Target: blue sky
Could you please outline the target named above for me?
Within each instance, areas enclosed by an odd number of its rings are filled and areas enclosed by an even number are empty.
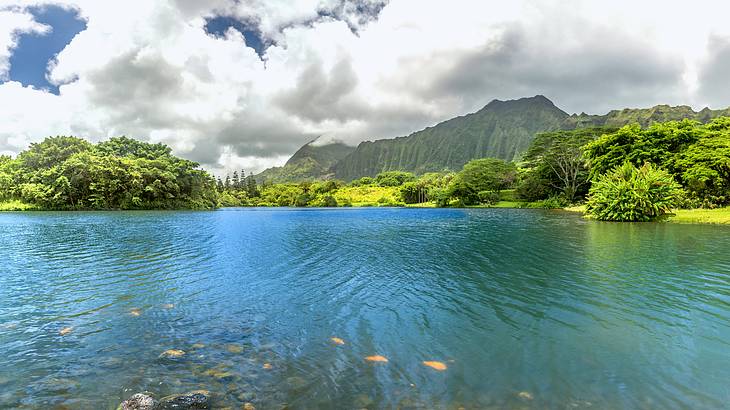
[[[72,40],[75,35],[86,28],[86,22],[78,17],[77,11],[54,6],[48,6],[41,8],[34,8],[30,10],[37,22],[50,26],[53,29],[45,34],[21,34],[17,47],[10,58],[10,67],[9,76],[10,80],[17,81],[26,86],[31,85],[37,88],[46,89],[55,94],[59,92],[58,87],[48,82],[46,75],[48,63]]]
[[[267,44],[264,43],[256,27],[231,17],[221,16],[206,20],[205,28],[208,33],[219,37],[223,37],[228,29],[232,27],[241,33],[244,37],[247,46],[253,48],[260,57],[262,56],[265,51]]]

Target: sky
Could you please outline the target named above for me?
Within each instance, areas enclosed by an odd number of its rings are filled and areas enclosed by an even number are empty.
[[[723,0],[672,1],[488,0],[207,0],[128,0],[115,2],[92,0],[0,0],[0,154],[14,155],[50,135],[73,135],[97,141],[120,135],[171,145],[175,154],[197,161],[218,176],[240,168],[254,173],[283,163],[302,145],[318,137],[320,143],[336,140],[351,143],[406,135],[452,117],[476,111],[494,99],[510,99],[543,94],[568,113],[602,114],[612,109],[666,104],[716,108],[730,107],[730,2]]]

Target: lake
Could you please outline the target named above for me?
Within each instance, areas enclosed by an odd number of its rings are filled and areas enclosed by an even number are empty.
[[[149,391],[157,397],[199,389],[210,390],[215,406],[239,408],[248,401],[260,409],[426,408],[431,409],[583,409],[724,409],[730,401],[730,228],[721,226],[592,222],[567,212],[542,210],[341,208],[337,209],[227,209],[211,212],[125,212],[1,213],[0,222],[0,408],[112,409],[135,392]],[[179,357],[159,357],[167,349],[183,350]],[[447,367],[443,371],[422,364],[433,360]],[[364,360],[379,354],[388,362]]]

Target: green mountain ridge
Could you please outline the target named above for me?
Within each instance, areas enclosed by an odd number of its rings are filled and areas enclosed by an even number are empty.
[[[704,123],[719,116],[730,116],[730,109],[694,111],[690,106],[659,105],[649,108],[629,108],[611,111],[605,115],[569,114],[559,108],[545,96],[537,96],[505,101],[494,100],[476,112],[453,118],[403,137],[362,142],[355,148],[340,143],[321,146],[305,145],[282,167],[269,169],[258,175],[256,179],[264,179],[275,182],[293,182],[302,180],[335,178],[348,181],[365,176],[374,176],[383,171],[400,170],[421,174],[426,172],[461,169],[465,163],[475,158],[494,157],[510,161],[519,159],[530,145],[536,134],[551,131],[590,127],[619,127],[632,123],[647,126],[655,122],[688,119],[699,121]]]
[[[317,179],[328,179],[334,176],[330,169],[339,161],[355,150],[356,147],[345,144],[341,142],[335,142],[323,145],[316,145],[316,139],[304,145],[281,167],[275,167],[267,169],[254,177],[258,180],[277,183],[282,182],[298,182]]]

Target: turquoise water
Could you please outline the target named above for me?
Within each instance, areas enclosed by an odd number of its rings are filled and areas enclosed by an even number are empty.
[[[730,228],[717,226],[658,224],[615,224],[586,221],[570,213],[532,210],[476,209],[229,209],[212,212],[0,213],[0,408],[112,409],[135,392],[148,391],[158,396],[198,389],[210,390],[215,406],[239,408],[247,401],[262,409],[437,408],[490,408],[705,409],[728,408],[730,388]],[[158,358],[168,348],[186,352],[180,358]],[[442,362],[448,368],[441,372],[422,364],[423,360]],[[388,363],[364,361],[371,355],[384,355]],[[333,343],[332,336],[343,339],[344,345]]]

